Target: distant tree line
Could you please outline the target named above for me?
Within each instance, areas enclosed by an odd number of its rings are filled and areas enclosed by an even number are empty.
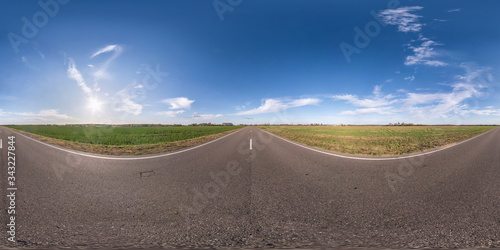
[[[423,126],[423,124],[417,124],[409,123],[401,122],[403,123],[398,122],[396,123],[389,123],[388,126]]]

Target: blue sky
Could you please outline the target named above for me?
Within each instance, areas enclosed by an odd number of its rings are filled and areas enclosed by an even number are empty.
[[[4,0],[0,15],[0,56],[0,124],[137,123],[187,124],[204,122],[261,123],[386,124],[390,122],[407,122],[431,124],[500,124],[500,50],[499,1],[376,1],[277,0],[153,1],[106,1],[48,0],[32,1]]]

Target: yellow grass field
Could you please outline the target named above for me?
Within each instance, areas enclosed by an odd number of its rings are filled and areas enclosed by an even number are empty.
[[[497,127],[498,126],[259,126],[257,127],[274,134],[306,145],[340,153],[368,155],[399,155],[409,153],[424,151],[430,149],[448,146],[480,134]]]

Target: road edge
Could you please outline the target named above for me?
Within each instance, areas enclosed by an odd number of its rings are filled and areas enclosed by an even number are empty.
[[[57,146],[44,142],[38,140],[25,135],[15,130],[8,128],[4,126],[0,126],[15,133],[23,137],[41,144],[61,151],[87,157],[100,159],[113,160],[137,160],[150,159],[164,157],[181,153],[189,151],[212,143],[227,137],[241,131],[247,127],[240,128],[233,132],[215,139],[209,141],[201,144],[170,152],[150,155],[145,155],[141,157],[123,156],[113,156],[103,155],[68,149]]]
[[[412,158],[427,155],[448,149],[474,139],[495,130],[500,129],[500,126],[487,131],[473,137],[460,142],[455,143],[449,146],[435,149],[430,149],[427,151],[422,152],[398,157],[388,156],[381,156],[377,157],[369,156],[361,156],[363,155],[358,156],[343,154],[332,151],[328,151],[323,149],[316,148],[296,142],[284,138],[269,132],[256,127],[255,128],[261,131],[271,135],[289,143],[293,144],[300,147],[305,148],[312,151],[336,157],[349,159],[371,161],[396,160]]]

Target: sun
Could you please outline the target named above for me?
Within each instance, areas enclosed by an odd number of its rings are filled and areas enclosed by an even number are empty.
[[[95,98],[90,98],[88,102],[88,108],[92,110],[93,113],[97,111],[101,111],[101,107],[102,103],[97,100],[99,99]]]

